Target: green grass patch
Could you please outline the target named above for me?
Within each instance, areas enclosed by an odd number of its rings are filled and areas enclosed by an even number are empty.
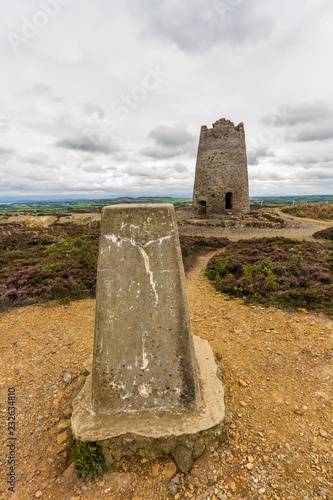
[[[102,474],[106,469],[105,465],[105,461],[101,450],[101,446],[96,443],[92,442],[80,442],[76,441],[73,446],[72,453],[76,465],[75,470],[85,482],[94,477]]]

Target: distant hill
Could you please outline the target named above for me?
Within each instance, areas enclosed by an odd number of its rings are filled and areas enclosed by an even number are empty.
[[[7,211],[14,212],[30,212],[43,213],[68,212],[73,211],[78,212],[93,211],[95,210],[100,211],[102,207],[109,205],[122,204],[131,204],[138,203],[142,204],[149,203],[171,203],[175,205],[182,205],[193,202],[191,198],[160,197],[157,196],[153,197],[139,197],[135,198],[131,197],[120,197],[112,199],[75,200],[63,201],[51,201],[2,204],[0,207],[0,213],[3,213]]]

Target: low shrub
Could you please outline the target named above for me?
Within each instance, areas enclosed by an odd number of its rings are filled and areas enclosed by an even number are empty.
[[[282,307],[301,308],[319,311],[332,315],[333,277],[333,252],[332,245],[293,240],[280,237],[237,241],[230,243],[225,249],[225,253],[215,256],[209,261],[206,271],[206,275],[213,283],[217,290],[235,296],[241,297],[250,302]]]
[[[67,304],[69,300],[95,297],[96,287],[98,245],[99,241],[99,222],[89,226],[84,226],[71,223],[60,224],[56,223],[50,226],[29,228],[23,223],[0,225],[0,311],[16,305],[22,305],[51,300],[55,300]],[[181,246],[184,260],[193,255],[205,250],[215,248],[223,248],[230,241],[225,238],[211,238],[180,236]]]
[[[333,227],[332,227],[325,229],[317,232],[313,234],[313,237],[317,239],[324,239],[328,240],[333,241]]]
[[[101,446],[96,443],[92,442],[80,442],[76,441],[73,446],[72,452],[74,461],[76,465],[75,470],[80,476],[83,480],[87,481],[93,477],[103,474],[105,470],[105,461],[101,450]]]
[[[180,235],[180,242],[183,258],[195,253],[201,252],[204,250],[226,247],[225,246],[230,243],[230,239],[223,237],[208,237],[194,236]]]
[[[43,228],[30,228],[22,224],[4,224],[0,226],[0,310],[11,306],[48,300],[59,300],[76,299],[95,296],[99,230],[99,225],[89,226],[80,226],[75,224],[67,223],[65,224],[56,224]]]

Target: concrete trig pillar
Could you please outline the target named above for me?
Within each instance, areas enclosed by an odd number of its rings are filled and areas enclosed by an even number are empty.
[[[117,461],[122,454],[150,459],[160,456],[172,455],[181,471],[186,472],[191,468],[194,459],[226,437],[228,425],[224,403],[224,388],[219,376],[220,371],[208,342],[192,335],[182,259],[173,205],[121,205],[106,207],[102,210],[96,301],[96,317],[92,372],[72,404],[71,426],[74,437],[80,441],[95,441],[100,443],[105,455]]]
[[[183,266],[173,205],[163,204],[159,205],[118,205],[104,208],[102,212],[97,285],[95,334],[92,379],[92,408],[97,413],[131,412],[141,410],[175,410],[189,407],[194,404],[200,395]]]

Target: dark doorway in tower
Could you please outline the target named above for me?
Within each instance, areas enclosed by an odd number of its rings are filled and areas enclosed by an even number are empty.
[[[207,202],[205,200],[202,200],[201,202],[200,200],[199,215],[206,215],[207,211]]]
[[[231,192],[227,192],[225,196],[225,207],[227,210],[232,209],[232,202],[233,194]]]

